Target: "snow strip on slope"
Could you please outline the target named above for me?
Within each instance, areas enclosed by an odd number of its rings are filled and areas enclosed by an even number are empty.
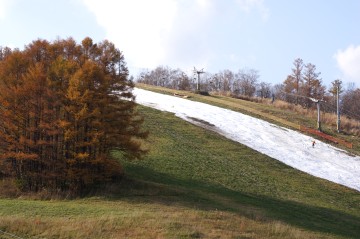
[[[284,128],[256,118],[226,109],[184,99],[135,88],[133,92],[136,97],[136,103],[160,110],[175,113],[175,115],[185,120],[202,125],[201,121],[207,122],[205,126],[213,127],[218,132],[224,136],[247,146],[257,151],[267,155],[288,165],[310,174],[360,191],[360,157],[349,156],[345,151],[322,142],[318,141],[313,149],[312,144],[313,138],[299,133],[290,129]]]

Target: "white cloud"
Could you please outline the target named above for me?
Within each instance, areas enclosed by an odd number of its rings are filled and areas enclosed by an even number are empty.
[[[210,3],[211,5],[211,0],[197,0],[197,4],[201,7],[205,7],[209,6]]]
[[[195,68],[206,68],[220,65],[214,61],[224,62],[218,56],[220,52],[227,52],[224,48],[228,46],[228,36],[232,31],[233,23],[242,21],[239,11],[251,14],[261,12],[263,19],[269,13],[261,0],[234,0],[226,2],[217,0],[121,0],[81,0],[96,17],[98,24],[105,29],[107,38],[115,43],[116,47],[123,51],[129,69],[150,69],[160,65],[164,65],[185,70]]]
[[[107,36],[109,40],[115,43],[117,47],[124,52],[127,62],[133,66],[144,67],[155,67],[165,56],[165,50],[163,46],[167,40],[168,34],[171,29],[174,16],[176,15],[177,7],[176,1],[172,0],[105,0],[101,1],[93,0],[82,0],[86,5],[96,16],[98,24],[102,26],[106,31]]]
[[[0,0],[0,20],[5,18],[7,11],[7,10],[10,6],[10,2],[11,4],[10,0]]]
[[[344,50],[338,50],[334,57],[336,59],[338,66],[344,75],[344,77],[358,84],[360,84],[360,45],[358,46],[350,45],[349,47]]]
[[[266,21],[269,17],[270,12],[268,8],[265,5],[263,0],[236,0],[237,3],[243,11],[249,13],[253,10],[255,10],[259,11],[263,19],[264,20]]]

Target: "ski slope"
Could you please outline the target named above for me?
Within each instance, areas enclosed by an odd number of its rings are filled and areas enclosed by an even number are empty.
[[[236,141],[282,162],[292,167],[313,175],[354,189],[360,192],[360,157],[350,155],[345,151],[319,141],[316,141],[315,147],[312,147],[313,138],[289,129],[278,126],[265,121],[236,112],[222,108],[173,96],[165,95],[136,88],[132,91],[136,97],[136,103],[160,110],[175,113],[175,115],[185,120],[204,127],[209,128],[232,140]]]

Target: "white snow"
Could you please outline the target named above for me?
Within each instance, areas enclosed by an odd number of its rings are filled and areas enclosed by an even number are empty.
[[[222,108],[173,96],[165,95],[135,88],[133,92],[136,97],[136,103],[151,107],[162,111],[173,112],[176,116],[201,126],[210,128],[228,138],[238,142],[280,161],[292,167],[313,175],[354,189],[360,192],[360,157],[350,155],[345,151],[319,141],[316,141],[315,147],[312,147],[313,138],[289,129],[277,126],[268,122],[236,112]],[[203,124],[190,118],[194,118],[208,122],[210,124]]]

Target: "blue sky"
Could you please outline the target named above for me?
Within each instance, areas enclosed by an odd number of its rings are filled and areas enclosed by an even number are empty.
[[[237,72],[239,69],[248,68],[259,70],[260,80],[273,84],[282,83],[290,73],[295,58],[302,58],[305,63],[315,64],[325,85],[329,87],[331,80],[340,79],[345,83],[353,82],[360,88],[360,33],[358,25],[360,21],[360,0],[354,0],[220,0],[61,0],[0,0],[0,45],[20,48],[39,38],[52,41],[59,37],[63,38],[72,37],[79,42],[88,35],[96,42],[106,39],[111,40],[124,54],[131,74],[136,74],[139,70],[152,69],[159,65],[182,69],[189,74],[194,67],[212,73],[227,69]]]

